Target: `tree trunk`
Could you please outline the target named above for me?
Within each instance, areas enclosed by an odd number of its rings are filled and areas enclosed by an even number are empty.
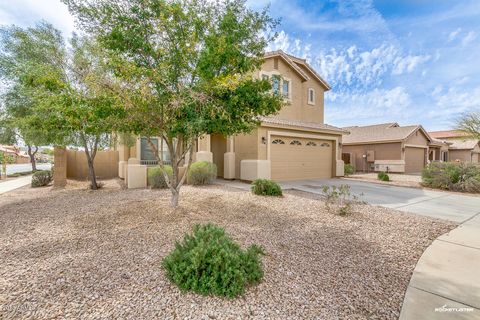
[[[171,201],[171,206],[174,208],[178,207],[179,197],[179,192],[175,189],[171,189],[172,194]]]
[[[88,174],[90,182],[90,187],[93,191],[98,189],[95,172],[94,165],[94,161],[96,154],[100,137],[96,135],[93,145],[89,151],[89,145],[87,141],[87,139],[83,134],[80,136],[84,145],[85,152],[87,160],[88,168]]]
[[[88,172],[90,183],[90,188],[93,190],[97,190],[98,188],[95,172],[93,159],[91,159],[89,154],[88,151],[85,151],[87,156],[88,168]]]
[[[32,151],[32,147],[29,145],[27,145],[27,152],[30,158],[32,169],[32,171],[36,171],[37,170],[36,163],[35,155],[38,150],[38,147],[36,147],[36,149],[33,153]]]

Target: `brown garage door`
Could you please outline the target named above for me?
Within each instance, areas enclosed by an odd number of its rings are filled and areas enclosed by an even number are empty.
[[[405,152],[405,172],[408,173],[420,173],[424,167],[425,165],[425,149],[421,148],[406,147]]]
[[[280,180],[312,179],[317,178],[332,178],[333,152],[334,149],[332,141],[289,137],[273,136],[271,140],[270,152],[272,179]]]

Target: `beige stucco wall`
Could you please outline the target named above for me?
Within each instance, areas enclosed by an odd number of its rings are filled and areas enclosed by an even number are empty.
[[[428,144],[428,140],[424,133],[420,130],[418,130],[410,136],[405,142],[406,144],[424,146],[426,147]]]
[[[462,162],[470,162],[471,160],[471,151],[469,150],[450,150],[449,153],[450,157],[449,158],[450,161],[456,161],[458,160]]]
[[[119,156],[118,151],[98,151],[94,160],[95,175],[102,179],[106,179],[113,178],[118,176],[118,170]],[[85,153],[84,151],[67,150],[67,177],[74,179],[86,179],[88,176],[88,165]]]
[[[359,171],[367,170],[367,164],[362,155],[366,154],[368,150],[369,151],[374,151],[374,156],[375,160],[402,160],[401,142],[396,143],[390,143],[355,145],[343,145],[342,152],[345,153],[352,153],[352,158],[354,159],[355,163],[356,170]]]
[[[235,179],[241,179],[240,172],[240,162],[243,160],[249,160],[258,159],[259,150],[258,141],[258,130],[256,129],[249,134],[244,134],[238,135],[234,137],[235,164]]]
[[[312,122],[324,123],[324,89],[318,81],[313,78],[305,68],[303,68],[310,77],[310,79],[306,81],[303,80],[296,71],[291,68],[281,57],[271,57],[266,59],[260,70],[256,72],[257,77],[264,73],[271,75],[271,73],[278,72],[281,76],[290,81],[291,99],[287,100],[287,105],[283,107],[277,116],[282,119],[288,119]],[[308,88],[313,88],[315,91],[315,105],[308,104]],[[278,69],[274,69],[274,60],[278,58]]]

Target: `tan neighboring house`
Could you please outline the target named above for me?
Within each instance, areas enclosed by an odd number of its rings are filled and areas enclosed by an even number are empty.
[[[342,137],[347,131],[324,123],[324,93],[331,88],[322,77],[303,59],[297,58],[280,51],[268,52],[261,69],[255,72],[254,76],[272,81],[272,90],[284,96],[287,103],[276,116],[261,119],[261,125],[250,134],[225,137],[217,134],[203,136],[196,142],[194,161],[210,161],[217,165],[218,177],[226,179],[239,179],[249,181],[259,178],[266,178],[279,181],[301,179],[326,178],[342,176],[344,170],[341,156]],[[118,146],[119,154],[119,177],[128,179],[127,186],[132,187],[141,187],[146,185],[146,166],[156,164],[155,156],[150,149],[145,138],[139,137],[134,147]],[[164,158],[168,158],[168,152],[164,146]],[[154,143],[161,145],[157,138]],[[139,178],[132,178],[132,174]]]
[[[351,133],[343,137],[342,157],[345,163],[354,164],[356,171],[371,172],[376,172],[380,171],[404,173],[419,173],[429,161],[447,161],[448,157],[448,144],[443,141],[431,138],[421,125],[400,126],[398,123],[385,123],[366,126],[355,126],[343,128]]]
[[[454,161],[474,163],[480,163],[480,139],[472,139],[468,137],[466,133],[460,131],[454,130],[450,130],[448,131],[439,131],[429,132],[430,136],[431,136],[437,139],[442,139],[450,143],[449,150],[450,155],[449,160]]]
[[[26,155],[21,153],[19,149],[13,146],[4,145],[0,145],[0,153],[10,156],[14,159],[14,163],[19,164],[23,164],[30,163],[30,158]]]

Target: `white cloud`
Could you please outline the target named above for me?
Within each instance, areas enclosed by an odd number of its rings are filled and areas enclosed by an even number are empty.
[[[411,107],[411,98],[405,88],[400,86],[390,89],[376,89],[363,93],[329,93],[326,95],[327,113],[327,120],[336,124],[347,125],[352,122],[373,123],[383,121],[392,121],[390,120],[401,118],[404,113],[405,108]]]
[[[460,88],[456,87],[450,87],[447,91],[441,90],[434,90],[432,96],[437,107],[433,112],[438,112],[440,108],[442,115],[457,114],[475,109],[480,109],[480,86],[475,88],[469,89]]]
[[[462,30],[461,28],[457,28],[457,29],[453,31],[449,34],[448,39],[449,42],[454,40],[458,35],[461,31]]]
[[[474,31],[470,31],[462,40],[462,45],[465,46],[467,45],[476,39],[477,35]]]
[[[420,55],[416,56],[408,55],[409,56],[401,57],[397,57],[395,60],[394,65],[395,65],[392,71],[393,76],[394,75],[399,75],[405,73],[410,73],[414,71],[417,66],[425,62],[429,61],[431,57],[428,55],[424,55],[426,56]]]
[[[311,51],[312,45],[309,43],[305,43],[298,39],[290,38],[288,34],[282,30],[277,40],[269,46],[269,50],[281,49],[291,54],[301,57],[306,58],[333,87],[335,91],[365,91],[380,86],[389,74],[396,75],[413,72],[420,66],[431,59],[431,55],[421,55],[403,54],[400,49],[393,45],[384,44],[370,50],[360,51],[354,44],[346,49],[337,51],[334,47],[327,51],[322,50],[315,52]]]
[[[63,32],[65,36],[70,36],[71,32],[74,31],[74,18],[70,15],[66,6],[58,0],[17,0],[13,1],[0,1],[0,24],[15,24],[23,27],[32,26],[37,22],[44,20],[51,23]]]

